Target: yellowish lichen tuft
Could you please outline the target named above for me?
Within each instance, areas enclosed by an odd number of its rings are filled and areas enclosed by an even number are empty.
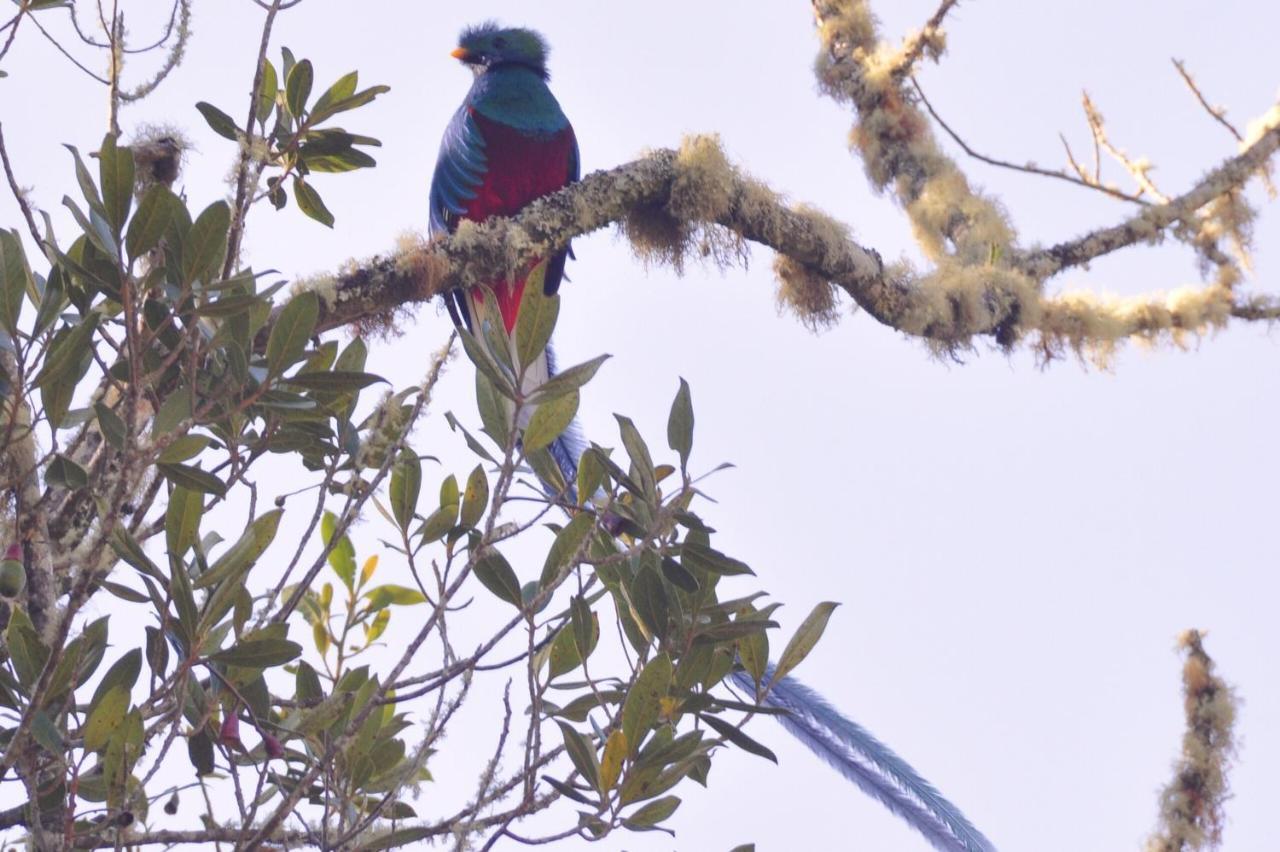
[[[426,299],[439,294],[444,288],[442,283],[449,270],[447,262],[430,251],[431,241],[419,233],[407,231],[400,234],[396,242],[395,266],[398,272],[410,276],[414,282],[414,291],[417,298]]]
[[[789,310],[809,329],[816,332],[834,326],[840,318],[838,290],[825,277],[799,262],[785,255],[775,256],[773,268],[778,280],[777,299],[780,310]]]
[[[718,135],[693,135],[685,137],[677,153],[675,174],[668,204],[670,213],[680,219],[707,223],[716,221],[728,212],[733,200],[736,172],[725,156]]]

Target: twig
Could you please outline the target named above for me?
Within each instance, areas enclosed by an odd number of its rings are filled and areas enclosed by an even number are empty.
[[[1243,142],[1244,138],[1234,125],[1226,118],[1226,108],[1211,106],[1187,69],[1183,61],[1175,58],[1170,60],[1185,83],[1201,105],[1210,115],[1213,119],[1223,126],[1238,142]]]
[[[941,117],[933,107],[916,78],[912,76],[911,81],[922,103],[929,114],[952,140],[956,142],[968,156],[990,165],[1030,174],[1054,178],[1087,188],[1103,192],[1118,199],[1142,204],[1148,203],[1137,195],[1127,193],[1088,179],[1083,171],[1073,158],[1068,145],[1067,154],[1069,161],[1079,177],[1075,177],[1061,170],[1046,169],[1030,164],[1018,164],[984,155],[970,147]],[[1064,146],[1067,145],[1065,138],[1061,136]]]
[[[24,192],[17,182],[12,167],[3,135],[2,125],[0,125],[0,157],[10,189],[23,215],[36,246],[41,246],[43,242],[29,203]]]

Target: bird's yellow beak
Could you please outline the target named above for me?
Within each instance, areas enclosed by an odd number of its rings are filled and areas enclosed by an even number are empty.
[[[461,61],[465,61],[471,57],[471,53],[466,47],[458,47],[451,52],[450,56]]]

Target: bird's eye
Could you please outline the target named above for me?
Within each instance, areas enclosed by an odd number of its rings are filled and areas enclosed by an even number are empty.
[[[500,50],[504,49],[507,45],[507,40],[503,37],[498,37],[494,39],[493,44],[494,48]]]

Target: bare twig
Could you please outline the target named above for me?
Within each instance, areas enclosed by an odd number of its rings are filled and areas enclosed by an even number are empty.
[[[911,81],[928,113],[948,135],[955,142],[971,157],[987,164],[1020,172],[1054,178],[1087,188],[1103,192],[1118,199],[1143,204],[1148,203],[1137,195],[1127,193],[1112,187],[1090,180],[1072,156],[1069,146],[1067,148],[1067,156],[1078,177],[1073,176],[1061,170],[1045,169],[1030,163],[1019,164],[984,155],[970,147],[941,117],[930,102],[916,78],[912,76]],[[1061,137],[1066,147],[1065,137]]]

